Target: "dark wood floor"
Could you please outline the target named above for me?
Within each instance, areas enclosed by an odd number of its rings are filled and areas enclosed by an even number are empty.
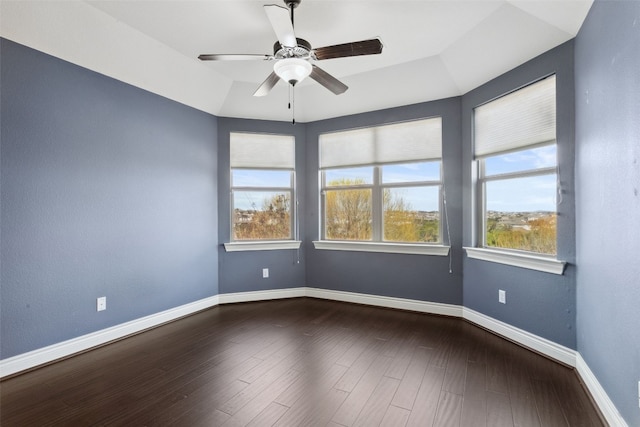
[[[0,383],[0,423],[3,427],[59,425],[194,426],[467,426],[595,426],[604,425],[573,371],[458,319],[305,298],[220,306],[115,343],[5,381]]]

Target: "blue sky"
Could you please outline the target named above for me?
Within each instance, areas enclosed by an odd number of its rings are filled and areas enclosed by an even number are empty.
[[[491,175],[532,169],[536,169],[555,166],[557,162],[556,144],[532,149],[526,150],[489,157],[485,161],[486,171],[487,175]]]
[[[279,188],[290,187],[291,183],[291,172],[286,170],[256,170],[234,169],[232,172],[233,187],[264,187]]]
[[[556,174],[487,182],[487,210],[513,212],[556,211]],[[556,144],[532,149],[485,158],[486,175],[493,175],[556,166]],[[414,163],[382,166],[382,183],[395,183],[425,181],[440,181],[440,162],[422,162]],[[253,187],[278,187],[285,188],[290,186],[290,171],[233,170],[232,174],[234,186]],[[438,186],[429,187],[407,187],[393,189],[394,193],[402,197],[414,210],[425,211],[434,211],[439,209]],[[330,170],[326,171],[327,182],[340,178],[355,180],[360,179],[370,185],[373,180],[373,167],[360,167]],[[254,192],[245,191],[236,193],[235,208],[244,209],[260,208],[265,198],[269,200],[276,192]]]
[[[486,198],[487,210],[514,212],[556,211],[556,199],[557,179],[556,174],[546,175],[487,182],[487,193]],[[486,175],[490,175],[544,168],[555,166],[557,161],[556,144],[532,149],[490,157],[485,160]]]
[[[423,181],[440,181],[440,161],[435,162],[426,162],[386,165],[382,167],[382,181],[384,184],[391,183],[407,183]],[[396,197],[402,197],[414,210],[427,211],[435,211],[439,209],[438,190],[438,186],[432,186],[428,187],[416,187],[394,188],[392,191]],[[349,168],[330,170],[326,170],[326,181],[330,182],[337,179],[361,180],[367,184],[373,183],[373,167],[360,167],[358,168]]]
[[[260,170],[252,170],[236,169],[232,171],[232,180],[234,186],[259,188],[261,187],[274,188],[289,188],[291,185],[291,172],[286,170],[272,170],[268,171]],[[265,200],[271,200],[275,195],[283,193],[271,191],[234,191],[234,208],[244,210],[261,209]]]
[[[499,181],[491,181],[487,182],[487,187],[486,210],[491,211],[520,212],[549,211],[556,211],[556,205],[555,199],[556,193],[556,175],[550,175],[521,178]]]
[[[272,200],[275,196],[284,193],[265,191],[256,192],[240,191],[234,191],[234,208],[244,210],[261,210],[265,201]]]

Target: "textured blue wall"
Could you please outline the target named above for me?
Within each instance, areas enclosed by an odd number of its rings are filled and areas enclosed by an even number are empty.
[[[578,350],[629,425],[640,426],[640,409],[638,405],[638,384],[640,374],[640,1],[595,1],[575,41],[576,81],[576,155],[578,294]]]
[[[461,253],[462,207],[461,190],[462,186],[460,166],[461,151],[460,140],[460,98],[452,98],[443,100],[315,122],[308,125],[307,130],[307,238],[305,245],[307,256],[307,285],[327,289],[462,305],[462,274]],[[449,261],[448,257],[319,250],[314,249],[312,241],[319,239],[319,223],[318,138],[320,134],[331,131],[376,125],[433,116],[441,116],[443,120],[443,147],[444,179],[451,230],[453,273],[449,275]]]
[[[231,132],[249,132],[294,135],[296,143],[296,188],[298,189],[301,239],[304,240],[304,230],[306,219],[303,214],[305,206],[305,196],[304,191],[306,178],[305,155],[306,157],[305,124],[293,125],[289,122],[279,122],[224,118],[219,118],[218,132],[219,150],[218,154],[219,210],[219,222],[218,227],[220,239],[219,258],[220,293],[229,293],[298,287],[305,286],[305,259],[303,250],[279,250],[236,252],[226,252],[222,244],[230,241],[231,227],[229,136]],[[269,278],[262,278],[262,268],[269,268]]]
[[[464,95],[462,105],[463,138],[464,214],[464,246],[475,246],[474,215],[471,165],[472,161],[472,111],[476,106],[555,72],[557,91],[557,132],[559,176],[562,190],[562,201],[558,206],[558,259],[569,262],[563,276],[540,272],[468,258],[464,258],[464,305],[472,309],[570,348],[576,349],[575,233],[574,172],[574,89],[573,40],[537,57],[530,61]],[[507,292],[507,304],[498,303],[498,288]]]
[[[1,241],[1,359],[59,342],[217,294],[217,221],[216,154],[217,118],[3,39],[1,43]],[[96,297],[107,296],[107,311],[96,313]]]

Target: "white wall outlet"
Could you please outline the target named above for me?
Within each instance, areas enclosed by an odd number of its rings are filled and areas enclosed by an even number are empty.
[[[638,405],[640,408],[640,381],[638,381]]]
[[[506,304],[506,291],[502,290],[499,290],[498,299],[499,302],[503,304]]]
[[[101,297],[97,298],[97,311],[102,311],[106,310],[106,295],[105,297]]]
[[[263,268],[262,271],[262,277],[264,278],[268,278],[269,276],[269,269],[267,268]]]

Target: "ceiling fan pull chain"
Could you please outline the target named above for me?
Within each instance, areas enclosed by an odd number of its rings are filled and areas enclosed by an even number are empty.
[[[290,88],[291,94],[292,118],[292,124],[295,125],[295,87],[291,85]]]

